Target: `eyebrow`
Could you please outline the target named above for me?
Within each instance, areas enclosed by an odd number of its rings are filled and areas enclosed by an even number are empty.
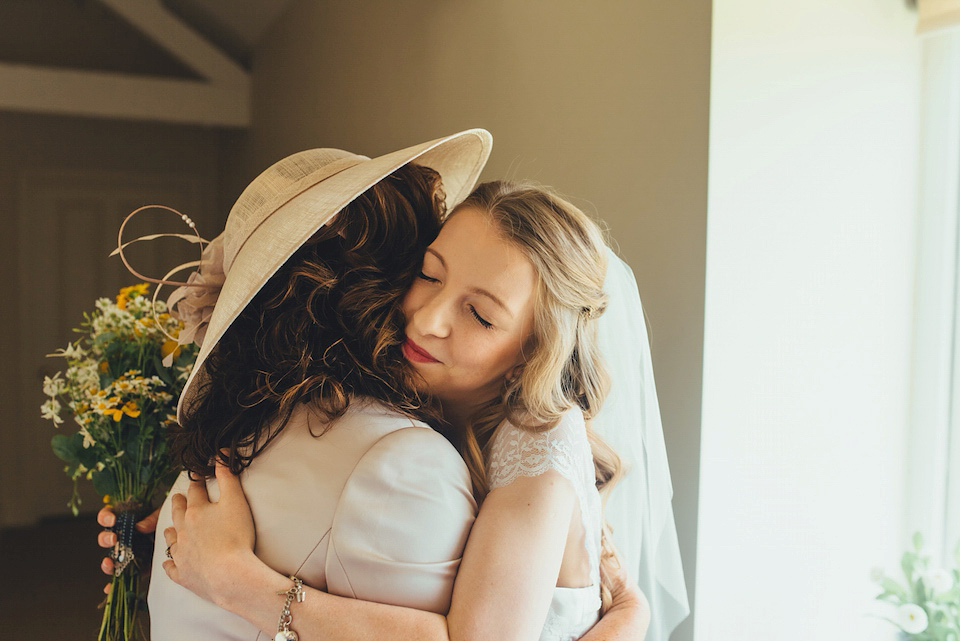
[[[487,298],[504,310],[512,319],[515,315],[501,299],[488,291],[478,287],[473,287],[469,289],[470,292]],[[434,249],[429,246],[426,250],[426,252],[433,254],[441,263],[446,271],[447,265],[442,255]]]

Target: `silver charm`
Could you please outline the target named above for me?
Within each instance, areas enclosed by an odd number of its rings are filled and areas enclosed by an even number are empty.
[[[132,548],[118,541],[115,545],[111,556],[115,562],[114,569],[114,576],[120,576],[128,565],[134,560],[134,553]]]
[[[302,580],[295,576],[290,576],[294,583],[293,587],[286,591],[278,592],[277,594],[285,597],[284,605],[278,623],[278,630],[274,641],[299,641],[298,633],[289,629],[292,622],[291,606],[294,601],[303,602],[305,597]]]

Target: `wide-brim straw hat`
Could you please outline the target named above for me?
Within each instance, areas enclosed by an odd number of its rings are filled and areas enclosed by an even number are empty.
[[[448,211],[465,198],[473,188],[492,150],[492,135],[484,129],[472,129],[373,158],[335,149],[317,149],[300,152],[278,162],[263,172],[246,188],[230,211],[222,237],[224,280],[193,369],[184,387],[177,408],[178,420],[182,420],[183,408],[194,400],[204,376],[204,363],[228,328],[277,270],[326,223],[362,193],[410,161],[433,169],[441,175]]]

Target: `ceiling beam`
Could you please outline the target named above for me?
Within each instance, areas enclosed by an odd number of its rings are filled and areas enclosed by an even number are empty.
[[[187,26],[157,0],[99,0],[120,15],[157,44],[202,76],[204,80],[161,78],[122,73],[91,71],[18,64],[0,63],[0,109],[21,111],[231,127],[246,127],[250,125],[250,78],[245,70]]]
[[[203,81],[141,77],[135,75],[90,71],[77,71],[34,66],[0,63],[0,109],[7,110],[120,119],[127,119],[231,127],[246,127],[250,125],[249,92],[226,89]]]

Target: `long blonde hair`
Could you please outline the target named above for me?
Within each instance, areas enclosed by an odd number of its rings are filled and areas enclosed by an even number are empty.
[[[539,433],[555,426],[563,413],[577,405],[584,413],[593,456],[597,486],[604,500],[622,473],[622,463],[614,451],[593,431],[589,419],[598,412],[609,389],[609,381],[597,340],[596,318],[607,308],[607,294],[602,290],[608,261],[603,235],[596,223],[575,206],[546,189],[532,185],[497,181],[480,184],[455,211],[468,207],[487,213],[505,239],[517,246],[531,262],[539,275],[533,333],[527,349],[528,357],[518,375],[504,383],[503,393],[472,416],[459,444],[468,466],[478,502],[482,501],[489,490],[485,461],[490,440],[497,427],[506,419],[523,429]],[[603,525],[601,566],[609,569],[617,562],[608,535],[609,527]],[[609,606],[609,591],[603,586],[604,611]]]

